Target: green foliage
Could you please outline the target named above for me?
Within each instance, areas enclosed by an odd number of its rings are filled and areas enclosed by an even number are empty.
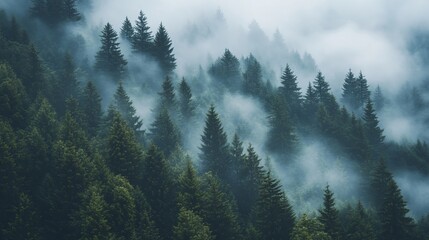
[[[324,195],[323,208],[319,210],[320,215],[319,217],[319,221],[323,224],[324,228],[324,231],[330,236],[332,240],[335,240],[340,239],[340,228],[338,216],[338,211],[335,207],[335,203],[334,194],[330,191],[329,186],[330,185],[327,185],[324,191]]]
[[[318,73],[314,81],[313,82],[315,96],[319,103],[326,104],[328,101],[330,93],[329,94],[330,88],[329,84],[325,81],[325,78],[320,71]]]
[[[204,222],[202,218],[192,211],[182,208],[179,212],[177,225],[174,228],[174,239],[181,240],[210,240],[214,239],[208,226]]]
[[[259,191],[259,196],[255,211],[255,227],[262,239],[291,239],[292,235],[292,230],[295,223],[295,215],[291,206],[285,194],[281,188],[279,180],[273,178],[270,171],[269,171],[263,175]]]
[[[245,60],[245,71],[243,74],[243,84],[242,88],[244,93],[249,95],[252,96],[258,97],[262,97],[263,93],[262,70],[262,68],[260,64],[255,57],[251,54]]]
[[[134,29],[128,17],[126,17],[122,25],[120,35],[122,38],[130,42],[132,42],[134,35]]]
[[[375,112],[371,99],[368,99],[365,106],[363,119],[364,121],[365,133],[367,137],[372,150],[379,150],[379,149],[385,138],[385,136],[383,136],[383,131],[384,130],[379,127],[379,121]]]
[[[241,82],[240,64],[237,58],[231,53],[229,49],[225,49],[223,56],[216,61],[209,69],[209,74],[217,80],[224,84],[223,85],[232,90],[238,90],[240,86]]]
[[[188,160],[184,172],[180,175],[179,180],[179,189],[177,201],[179,207],[189,210],[196,214],[200,214],[201,212],[203,201],[202,196],[203,198],[201,187],[201,183],[199,178],[190,160]]]
[[[347,215],[343,223],[342,221],[344,232],[344,238],[352,240],[359,240],[363,239],[368,240],[376,240],[376,235],[372,224],[373,220],[364,208],[360,201],[356,206],[356,207],[351,209],[347,213]]]
[[[193,97],[190,86],[188,84],[185,79],[186,78],[183,78],[179,86],[179,105],[181,116],[182,116],[184,121],[187,122],[195,115],[196,106]]]
[[[135,23],[134,30],[134,34],[132,38],[132,46],[133,50],[137,53],[144,54],[152,54],[153,48],[153,38],[150,31],[148,30],[150,29],[147,23],[147,19],[143,12],[141,10],[138,17],[138,19]]]
[[[331,237],[326,233],[325,233],[323,229],[324,229],[323,224],[321,224],[318,220],[314,218],[309,218],[305,213],[298,221],[294,227],[293,230],[291,240],[331,240]]]
[[[170,111],[171,111],[175,110],[176,104],[177,104],[176,99],[174,88],[171,78],[168,76],[166,76],[165,79],[162,84],[162,92],[159,93],[159,94],[161,98],[161,107],[163,107]]]
[[[125,69],[127,62],[124,57],[120,50],[118,40],[118,36],[116,32],[112,27],[111,23],[107,23],[103,29],[100,36],[101,38],[101,46],[95,57],[96,59],[95,68],[96,70],[106,74],[118,82],[122,79],[125,73]]]
[[[149,136],[153,143],[158,146],[163,153],[168,157],[173,152],[176,147],[181,145],[180,134],[177,129],[174,125],[166,108],[163,108],[157,116],[154,123],[152,123]]]
[[[123,87],[122,82],[120,82],[114,96],[114,106],[116,109],[120,114],[127,124],[130,129],[132,129],[136,137],[140,140],[143,138],[144,131],[140,129],[143,123],[139,116],[137,115],[136,110],[133,105],[133,103]]]
[[[177,66],[175,57],[173,53],[172,41],[168,35],[167,31],[161,23],[155,36],[153,44],[153,54],[154,58],[158,61],[159,66],[161,70],[164,75],[168,75],[172,73]]]
[[[85,124],[88,136],[91,137],[95,137],[98,133],[101,122],[102,115],[101,102],[101,98],[94,84],[90,81],[89,81],[83,91],[82,100],[84,119]]]
[[[214,236],[217,240],[239,239],[239,235],[240,231],[239,227],[236,213],[234,209],[234,206],[231,200],[221,187],[220,181],[214,176],[209,173],[205,176],[205,185],[204,187],[205,191],[203,197],[203,218],[210,228]]]
[[[230,161],[228,154],[227,136],[223,129],[222,124],[216,111],[214,106],[212,105],[206,115],[205,125],[201,139],[202,143],[200,148],[201,152],[200,157],[203,165],[203,172],[211,172],[222,180],[225,181],[229,176],[228,168]]]
[[[287,107],[287,111],[292,115],[292,119],[293,119],[297,120],[298,118],[299,113],[301,109],[301,104],[302,102],[300,89],[298,86],[297,82],[297,78],[294,74],[292,70],[290,69],[289,65],[286,65],[286,67],[281,77],[281,85],[279,88],[279,92],[280,96],[284,99]]]
[[[32,4],[31,11],[32,15],[39,18],[49,24],[54,25],[64,22],[71,21],[79,21],[81,18],[81,14],[77,11],[76,0],[32,0]]]
[[[131,130],[126,123],[117,112],[113,118],[112,127],[111,125],[108,140],[108,163],[111,169],[114,173],[119,174],[128,179],[131,183],[135,185],[140,184],[142,176],[142,153],[140,147]]]

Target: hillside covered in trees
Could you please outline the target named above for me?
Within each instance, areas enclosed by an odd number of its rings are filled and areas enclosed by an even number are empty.
[[[176,52],[205,55],[193,49],[177,49],[168,24],[160,23],[152,29],[144,10],[137,10],[137,19],[123,15],[121,27],[104,21],[99,27],[90,23],[94,8],[90,1],[64,0],[28,0],[18,4],[7,0],[0,11],[0,239],[172,239],[185,240],[272,239],[301,240],[429,240],[429,184],[421,185],[413,179],[429,180],[429,136],[425,135],[429,125],[429,80],[407,82],[398,95],[385,91],[389,86],[375,85],[359,69],[346,69],[340,86],[333,85],[310,54],[288,49],[278,29],[272,39],[268,39],[255,21],[250,25],[246,45],[263,47],[243,55],[235,55],[233,47],[223,46],[222,54],[195,65],[179,58]],[[417,117],[424,130],[413,138],[401,141],[388,137],[383,126],[395,110]],[[213,10],[214,23],[207,28],[196,25],[188,29],[186,38],[180,40],[196,46],[226,26],[222,11]],[[409,52],[420,52],[419,61],[427,67],[425,51],[429,51],[428,32],[409,41]]]

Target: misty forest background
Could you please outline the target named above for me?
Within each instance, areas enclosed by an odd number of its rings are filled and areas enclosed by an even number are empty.
[[[59,0],[33,0],[0,10],[0,239],[268,239],[429,240],[429,199],[420,199],[419,188],[410,180],[411,190],[404,198],[397,176],[418,176],[429,179],[429,148],[424,133],[406,141],[394,141],[386,137],[379,117],[391,108],[413,116],[421,116],[425,132],[429,124],[429,117],[425,115],[429,105],[429,80],[414,85],[412,79],[395,95],[384,94],[384,85],[374,85],[357,69],[344,69],[343,86],[331,86],[342,91],[335,93],[311,56],[287,49],[278,30],[270,41],[255,22],[251,24],[251,39],[257,39],[266,49],[243,56],[234,56],[234,49],[227,49],[217,57],[209,58],[209,63],[188,67],[179,74],[176,68],[187,63],[175,57],[174,42],[162,22],[157,29],[150,29],[145,13],[140,11],[137,20],[123,16],[123,25],[116,29],[107,22],[96,28],[85,21],[92,12],[91,1]],[[214,10],[213,17],[217,23],[207,28],[190,27],[186,40],[192,44],[226,24],[222,12]],[[411,38],[408,51],[418,51],[422,65],[429,63],[429,36],[423,33]],[[301,89],[296,72],[308,74],[308,84]],[[84,35],[78,29],[89,29],[92,34]],[[200,54],[191,49],[185,49],[189,55]]]

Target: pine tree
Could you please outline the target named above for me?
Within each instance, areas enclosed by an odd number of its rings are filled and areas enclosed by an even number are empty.
[[[203,188],[206,189],[203,197],[204,201],[203,208],[203,212],[202,216],[205,221],[209,226],[216,240],[239,239],[239,231],[240,231],[237,219],[237,215],[234,211],[233,204],[230,199],[225,192],[221,189],[221,184],[217,178],[209,173],[206,176],[206,183],[207,185]]]
[[[348,72],[344,81],[343,88],[342,98],[343,102],[352,108],[352,110],[356,110],[358,107],[358,103],[356,98],[357,90],[357,82],[351,69],[350,68]]]
[[[232,90],[238,90],[240,86],[241,82],[240,64],[237,58],[231,53],[229,49],[225,49],[223,56],[216,61],[209,69],[209,74],[211,75],[219,81],[220,81],[228,88]]]
[[[128,18],[129,17],[126,17],[122,25],[120,35],[122,38],[130,42],[131,43],[133,39],[134,35],[134,29],[131,23]]]
[[[316,97],[319,103],[325,104],[329,101],[328,100],[330,93],[329,94],[330,89],[329,85],[325,80],[325,78],[320,71],[318,73],[313,83],[314,88]]]
[[[329,186],[330,185],[327,185],[324,191],[324,197],[323,208],[319,210],[320,215],[319,217],[319,221],[323,224],[325,232],[333,239],[331,240],[335,240],[340,238],[340,229],[338,215],[338,211],[335,207],[335,203],[334,194],[330,191]]]
[[[147,23],[147,19],[143,12],[141,10],[138,17],[138,19],[135,23],[134,30],[134,34],[132,38],[132,46],[133,50],[137,53],[144,54],[152,54],[153,52],[153,38],[151,34],[153,34],[149,31],[149,27]]]
[[[181,240],[210,240],[214,239],[210,230],[208,226],[204,223],[203,219],[194,212],[192,210],[188,210],[183,207],[179,212],[178,217],[177,224],[174,228],[174,239]]]
[[[180,140],[180,134],[178,130],[174,125],[166,108],[163,108],[157,116],[154,122],[151,126],[149,137],[150,137],[154,144],[158,146],[165,156],[170,156],[170,155],[176,147],[181,145]]]
[[[314,218],[310,218],[305,214],[303,214],[296,224],[293,229],[291,240],[332,240],[330,236],[326,233],[324,231],[324,226],[318,220]]]
[[[176,220],[177,213],[173,185],[173,181],[171,178],[171,173],[163,154],[158,150],[156,146],[152,144],[147,151],[144,164],[142,188],[147,200],[153,211],[153,218],[157,227],[160,231],[161,237],[168,240],[172,233],[173,225]]]
[[[280,154],[290,154],[295,148],[297,144],[297,138],[294,132],[284,101],[280,97],[276,97],[271,105],[270,113],[268,117],[270,128],[268,133],[266,145],[267,149],[275,153]]]
[[[96,61],[95,66],[96,70],[103,72],[107,74],[115,80],[117,81],[121,80],[124,75],[127,62],[124,57],[120,50],[118,40],[118,36],[116,32],[112,27],[111,23],[107,23],[103,29],[101,33],[101,41],[102,45],[96,55]]]
[[[377,112],[380,112],[383,108],[385,103],[385,99],[382,93],[380,86],[378,85],[376,89],[375,88],[374,97],[374,107]]]
[[[176,104],[176,98],[174,88],[174,86],[169,76],[166,76],[166,77],[162,84],[162,92],[160,93],[159,94],[161,98],[161,107],[167,108],[169,111],[175,110]]]
[[[117,112],[113,118],[112,126],[110,128],[108,139],[108,163],[111,169],[114,173],[119,174],[128,179],[130,183],[135,185],[140,184],[141,179],[142,163],[142,153],[138,143],[130,128],[128,127],[126,123]]]
[[[114,96],[114,105],[116,109],[121,115],[122,117],[126,122],[129,128],[132,129],[136,137],[140,140],[143,137],[144,131],[140,129],[143,123],[139,116],[137,115],[136,110],[133,105],[133,103],[123,87],[122,82],[120,82]]]
[[[201,137],[202,144],[200,148],[201,151],[200,158],[202,162],[202,166],[203,172],[208,172],[210,171],[224,181],[229,178],[229,170],[230,161],[228,155],[228,149],[227,138],[226,134],[223,129],[222,124],[217,113],[216,112],[214,106],[212,105],[209,110],[206,116],[205,125],[203,133]]]
[[[262,90],[263,86],[262,77],[262,68],[260,64],[255,57],[251,54],[245,60],[245,71],[243,74],[243,84],[242,88],[244,93],[256,97],[262,97]]]
[[[358,78],[356,79],[357,89],[356,96],[357,100],[357,104],[359,108],[365,105],[365,104],[368,100],[370,97],[370,93],[367,81],[365,77],[363,76],[362,72],[360,72]]]
[[[384,197],[383,206],[380,213],[381,231],[380,235],[380,239],[385,240],[397,240],[412,239],[412,235],[414,224],[413,219],[407,216],[408,210],[406,206],[406,202],[404,201],[399,188],[396,183],[392,178],[387,184],[387,188]]]
[[[271,172],[269,171],[263,176],[259,190],[259,196],[255,211],[255,226],[262,239],[291,239],[293,229],[295,222],[295,215],[289,202],[282,189],[279,181],[271,176]]]
[[[378,119],[374,109],[373,110],[373,105],[371,99],[368,98],[364,111],[364,116],[363,116],[365,131],[367,137],[370,145],[372,148],[372,150],[378,150],[381,145],[382,145],[385,138],[385,136],[383,136],[383,129],[380,128]]]
[[[185,78],[183,78],[180,84],[179,89],[180,110],[181,114],[184,119],[184,121],[188,122],[195,114],[195,110],[196,108],[191,90],[188,84],[185,80]]]
[[[79,21],[81,18],[81,16],[77,9],[76,4],[76,0],[63,0],[63,12],[64,16],[63,16],[66,20],[73,21]]]
[[[167,31],[161,23],[158,29],[158,32],[156,33],[154,41],[153,54],[155,58],[158,62],[161,70],[163,74],[168,75],[172,73],[176,67],[176,59],[173,53],[172,41],[168,35]]]
[[[281,77],[282,81],[281,82],[281,86],[279,87],[279,91],[282,98],[284,98],[285,102],[286,103],[288,112],[289,112],[293,119],[297,120],[299,111],[300,111],[302,102],[300,89],[298,86],[297,82],[297,78],[293,71],[290,68],[288,64],[287,64],[285,69]]]
[[[101,102],[101,98],[94,84],[90,80],[84,89],[82,97],[82,101],[84,118],[85,125],[87,128],[87,132],[89,137],[95,137],[98,133],[101,122],[102,115]]]
[[[186,164],[186,168],[179,177],[179,184],[178,203],[179,207],[189,210],[196,214],[200,214],[202,210],[203,201],[202,196],[203,198],[201,187],[201,183],[199,178],[190,160],[188,160]]]
[[[111,228],[108,221],[108,207],[106,202],[102,194],[100,186],[92,185],[87,188],[83,194],[83,198],[82,205],[80,206],[78,211],[73,218],[74,225],[78,226],[81,230],[79,235],[79,239],[108,239],[112,238]]]

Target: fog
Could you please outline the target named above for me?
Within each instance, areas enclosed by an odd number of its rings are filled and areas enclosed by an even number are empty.
[[[428,71],[415,54],[409,51],[409,41],[417,31],[429,31],[429,0],[400,1],[396,0],[364,0],[352,2],[336,0],[280,1],[237,0],[233,1],[197,0],[178,1],[154,0],[141,1],[131,0],[94,0],[89,7],[84,9],[84,23],[70,26],[71,33],[81,35],[85,41],[86,52],[91,65],[100,46],[99,35],[102,28],[109,21],[118,33],[126,16],[134,24],[141,9],[146,16],[153,35],[162,21],[172,41],[177,62],[175,87],[183,76],[191,84],[198,107],[195,126],[183,136],[186,150],[194,159],[198,158],[200,139],[204,122],[205,112],[210,104],[215,105],[230,140],[236,131],[242,139],[245,147],[252,142],[261,158],[272,157],[274,170],[280,178],[291,201],[298,211],[316,210],[321,204],[323,186],[330,184],[340,204],[345,200],[356,201],[360,196],[361,179],[355,167],[337,151],[315,139],[300,139],[303,146],[294,161],[284,164],[282,159],[266,153],[264,146],[266,134],[268,130],[267,116],[258,100],[235,93],[227,93],[222,96],[213,96],[210,87],[212,83],[208,76],[198,76],[200,67],[205,71],[227,48],[240,60],[252,52],[264,68],[264,80],[270,80],[276,88],[280,83],[280,73],[288,63],[297,75],[300,88],[305,89],[319,70],[324,74],[335,96],[340,100],[342,83],[349,68],[355,73],[363,72],[372,90],[379,84],[388,99],[395,98],[408,82],[417,87],[428,77]],[[129,45],[121,40],[121,49],[128,61],[128,69],[132,72],[125,83],[127,91],[144,123],[143,127],[147,130],[154,119],[154,110],[163,77],[158,75],[158,68],[151,60],[133,56]],[[402,110],[407,107],[392,102],[378,115],[388,141],[429,139],[424,122],[424,114],[412,115]],[[396,178],[414,215],[429,211],[424,201],[428,198],[429,178],[399,172]],[[2,0],[0,8],[15,9],[16,14],[23,14],[24,10],[18,10],[16,0]],[[104,107],[110,103],[115,87],[104,85],[103,95]]]

